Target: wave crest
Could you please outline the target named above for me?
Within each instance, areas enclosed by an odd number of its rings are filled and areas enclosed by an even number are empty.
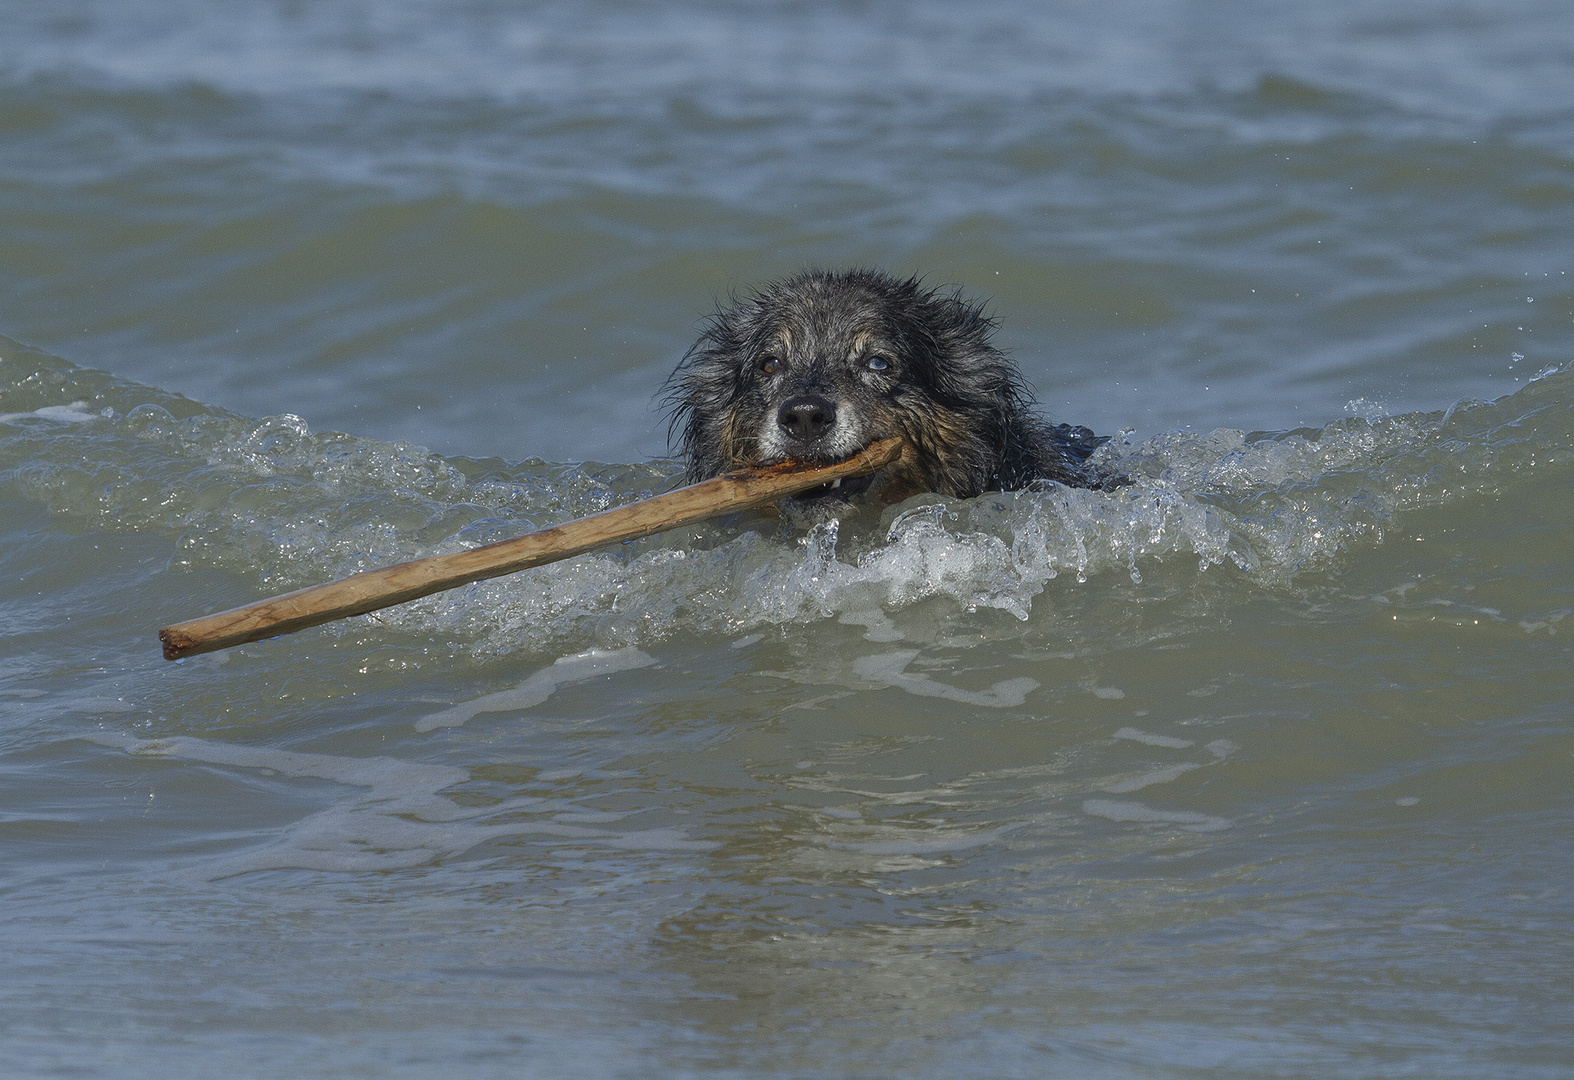
[[[1195,559],[1198,574],[1219,566],[1267,587],[1282,587],[1362,544],[1379,543],[1398,514],[1460,498],[1497,493],[1531,475],[1567,469],[1574,437],[1574,374],[1557,370],[1496,403],[1467,402],[1441,413],[1349,417],[1289,432],[1166,432],[1137,443],[1127,433],[1100,450],[1099,464],[1130,479],[1108,493],[1048,486],[960,501],[925,495],[878,514],[871,507],[805,530],[754,515],[686,529],[432,597],[378,615],[391,633],[444,631],[481,653],[578,645],[631,646],[679,631],[734,633],[751,627],[831,618],[866,627],[875,640],[895,640],[892,615],[937,597],[969,612],[992,608],[1026,621],[1038,596],[1062,575],[1084,584],[1114,572],[1142,584],[1145,572],[1178,556]],[[250,420],[0,341],[0,482],[89,527],[167,532],[175,542],[171,570],[213,566],[251,577],[266,590],[279,591],[402,560],[473,547],[665,490],[679,481],[675,463],[610,466],[444,459],[416,446],[311,431],[296,415]]]

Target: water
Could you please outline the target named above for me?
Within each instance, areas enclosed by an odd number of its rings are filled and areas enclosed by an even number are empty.
[[[9,1076],[908,1076],[1574,1076],[1570,806],[1574,499],[1574,19],[1560,3],[709,6],[206,3],[0,5],[0,800],[3,1046]],[[157,657],[158,626],[370,566],[486,542],[668,488],[678,475],[653,398],[718,296],[807,264],[873,263],[986,295],[1049,416],[1123,434],[1102,452],[1134,482],[1112,493],[1055,489],[865,509],[811,529],[751,515],[682,531],[284,638],[170,664]]]

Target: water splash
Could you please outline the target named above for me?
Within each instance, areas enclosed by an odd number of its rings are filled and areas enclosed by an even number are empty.
[[[1114,573],[1141,584],[1146,573],[1179,557],[1277,589],[1363,545],[1379,543],[1400,514],[1486,494],[1574,461],[1574,374],[1556,369],[1497,403],[1463,402],[1441,413],[1343,416],[1322,427],[1280,433],[1166,432],[1137,443],[1127,434],[1102,448],[1096,464],[1131,480],[1110,492],[1050,486],[965,500],[923,496],[879,514],[871,507],[798,533],[781,522],[749,516],[678,531],[390,609],[378,617],[391,633],[443,631],[479,654],[534,649],[630,648],[679,631],[736,634],[761,627],[831,618],[868,627],[871,640],[900,640],[891,616],[937,598],[968,612],[994,609],[1026,621],[1044,590],[1065,577],[1084,585]],[[172,537],[171,571],[216,567],[252,578],[261,592],[279,591],[410,558],[462,550],[655,493],[679,482],[676,464],[599,466],[444,459],[415,446],[311,431],[298,416],[246,419],[0,341],[0,482],[82,527],[155,531]]]

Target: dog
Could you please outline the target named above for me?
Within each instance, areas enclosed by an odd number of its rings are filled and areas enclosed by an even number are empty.
[[[902,457],[879,473],[818,488],[793,498],[799,503],[817,500],[849,502],[871,490],[885,504],[927,491],[963,499],[1046,480],[1081,488],[1107,485],[1086,466],[1087,459],[1106,439],[1081,426],[1050,425],[1032,412],[1032,396],[1012,361],[990,342],[997,325],[980,302],[873,269],[811,270],[768,285],[716,313],[666,384],[665,399],[691,483],[740,468],[795,461],[825,464],[845,458],[878,439],[896,435],[903,440]]]

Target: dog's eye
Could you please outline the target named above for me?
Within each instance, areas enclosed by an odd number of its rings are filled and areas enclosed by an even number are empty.
[[[780,358],[775,356],[766,356],[759,361],[759,370],[763,373],[769,375],[774,374],[782,368],[783,364]]]
[[[888,370],[891,366],[891,362],[886,357],[876,354],[866,358],[863,365],[869,370],[879,372]]]

